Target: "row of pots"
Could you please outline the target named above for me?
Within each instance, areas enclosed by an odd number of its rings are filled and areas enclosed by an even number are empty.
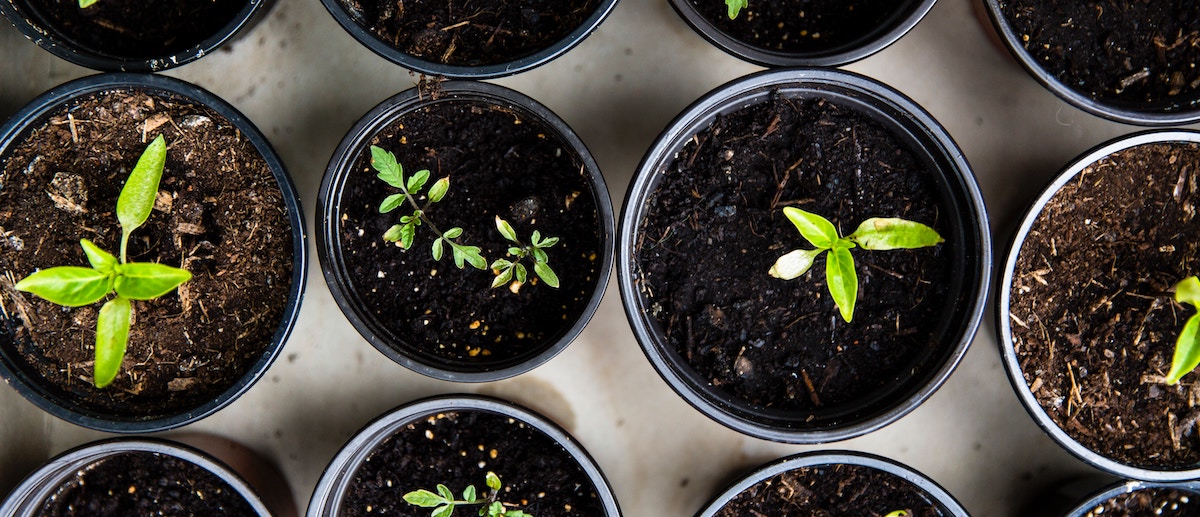
[[[1067,102],[1090,113],[1120,122],[1154,126],[1180,125],[1200,120],[1200,76],[1185,64],[1195,62],[1195,20],[1184,6],[1127,6],[1085,17],[1088,6],[1045,6],[1020,0],[977,0],[976,9],[985,10],[999,40],[1030,75]],[[358,0],[321,0],[338,23],[359,42],[377,54],[411,70],[453,78],[492,78],[518,73],[541,65],[568,51],[593,32],[616,6],[616,0],[590,0],[550,7],[502,9],[496,20],[467,18],[461,22],[449,12],[406,13],[387,2],[375,4]],[[910,0],[877,6],[831,2],[809,5],[798,19],[791,8],[766,0],[748,2],[738,20],[728,17],[726,4],[711,0],[671,0],[671,5],[695,31],[719,48],[743,60],[766,66],[838,66],[862,59],[890,45],[914,27],[932,7],[936,0]],[[115,31],[114,26],[147,22],[106,4],[84,8],[35,0],[4,0],[0,9],[28,38],[59,57],[101,71],[159,71],[184,64],[208,54],[261,19],[274,3],[268,0],[215,2],[199,11],[179,9],[190,24],[203,26],[194,34],[173,34],[171,47],[155,48],[152,31]],[[169,28],[171,9],[163,8],[159,25]],[[480,46],[503,46],[503,52],[491,55]],[[434,22],[408,20],[407,16],[429,16]],[[446,30],[419,30],[439,24]],[[518,26],[502,31],[506,23]]]

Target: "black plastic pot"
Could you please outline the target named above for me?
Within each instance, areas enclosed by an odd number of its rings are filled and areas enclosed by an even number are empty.
[[[1200,142],[1200,132],[1179,130],[1161,130],[1138,133],[1114,139],[1084,153],[1067,165],[1061,173],[1053,179],[1025,213],[1011,239],[1002,269],[997,272],[995,318],[1002,361],[1016,395],[1038,426],[1067,451],[1087,463],[1118,477],[1153,482],[1177,482],[1200,478],[1200,464],[1176,470],[1151,468],[1125,464],[1104,456],[1086,447],[1066,433],[1047,413],[1032,392],[1023,372],[1014,347],[1015,340],[1011,318],[1013,298],[1012,291],[1017,260],[1034,224],[1045,207],[1063,186],[1075,181],[1082,170],[1100,160],[1119,151],[1146,144],[1161,142]],[[1089,337],[1083,336],[1084,343],[1089,342]]]
[[[291,227],[293,269],[287,303],[270,344],[239,381],[209,401],[168,414],[146,414],[134,416],[115,416],[80,402],[69,393],[49,385],[23,361],[10,342],[0,344],[0,376],[23,396],[49,413],[74,424],[102,431],[121,433],[144,433],[172,429],[204,418],[226,406],[248,390],[260,379],[279,354],[297,319],[305,287],[308,259],[307,240],[301,206],[296,191],[282,162],[263,134],[244,116],[232,106],[215,95],[187,82],[165,76],[145,74],[113,73],[85,77],[51,89],[31,102],[0,128],[0,156],[5,155],[10,147],[27,136],[29,130],[41,124],[55,111],[89,95],[112,90],[137,90],[184,98],[212,109],[233,124],[261,155],[270,168],[287,208],[287,218]]]
[[[178,50],[161,53],[119,54],[97,48],[67,34],[64,28],[45,13],[40,12],[27,0],[2,0],[0,4],[0,12],[28,39],[49,52],[74,64],[100,71],[153,72],[162,71],[189,63],[213,52],[240,33],[251,28],[269,12],[275,0],[246,0],[245,6],[233,16],[231,20],[214,32],[192,41],[183,42],[175,46]]]
[[[1189,101],[1163,102],[1153,105],[1142,103],[1127,103],[1095,99],[1071,87],[1051,73],[1025,48],[1025,44],[1001,11],[1000,5],[1003,0],[982,0],[998,37],[1014,58],[1038,83],[1069,104],[1088,113],[1117,122],[1146,126],[1171,126],[1188,124],[1200,121],[1200,100],[1194,97]]]
[[[990,232],[983,202],[967,161],[945,130],[917,104],[895,91],[868,78],[847,72],[824,69],[788,69],[754,74],[723,85],[696,101],[671,122],[646,153],[627,192],[620,226],[618,276],[624,308],[639,343],[656,370],[678,394],[704,414],[730,428],[757,437],[789,443],[823,443],[855,437],[885,426],[911,411],[936,391],[962,359],[977,329],[987,295],[991,264]],[[830,99],[869,116],[891,130],[929,165],[938,193],[952,212],[940,215],[950,228],[945,242],[958,244],[950,254],[955,285],[949,288],[938,335],[928,338],[938,344],[923,369],[886,390],[840,408],[827,408],[816,412],[772,410],[759,407],[710,385],[664,338],[664,328],[650,315],[651,305],[638,285],[639,267],[636,256],[642,221],[648,211],[647,199],[657,188],[667,167],[693,136],[711,125],[716,117],[774,97]]]
[[[479,412],[503,416],[522,422],[548,437],[565,450],[586,474],[594,486],[605,517],[619,517],[621,512],[612,490],[600,469],[586,451],[565,431],[541,415],[512,403],[485,397],[460,395],[428,398],[402,406],[381,416],[354,435],[343,447],[327,466],[310,499],[307,515],[329,517],[339,515],[342,504],[359,468],[385,439],[414,422],[422,421],[447,412]],[[410,491],[421,487],[397,487],[397,490]],[[465,487],[452,487],[457,491]]]
[[[728,504],[744,492],[759,484],[785,472],[808,467],[859,466],[889,474],[905,481],[924,494],[924,498],[939,509],[942,515],[957,517],[968,517],[968,513],[953,497],[934,481],[905,465],[889,459],[865,453],[850,451],[818,451],[790,456],[765,465],[737,481],[721,492],[697,513],[695,517],[714,517]],[[830,477],[837,476],[836,472],[829,472],[824,475]],[[890,508],[879,513],[881,516],[884,512],[903,508]]]
[[[557,355],[583,330],[596,310],[603,295],[611,269],[613,246],[613,215],[608,193],[598,166],[584,144],[569,126],[550,110],[523,94],[497,85],[466,81],[441,83],[438,95],[434,98],[414,88],[388,99],[364,115],[350,130],[334,152],[323,179],[317,203],[317,212],[320,218],[317,239],[318,254],[326,280],[339,307],[363,337],[382,353],[403,366],[430,377],[459,382],[483,382],[503,379],[531,370]],[[598,237],[601,244],[596,262],[598,271],[584,309],[556,335],[548,336],[536,350],[511,358],[474,361],[459,361],[433,355],[385,326],[359,292],[371,289],[371,285],[354,286],[347,271],[346,254],[352,251],[344,249],[340,236],[344,230],[344,191],[348,188],[355,161],[366,153],[375,135],[404,114],[439,102],[479,102],[518,112],[539,123],[552,132],[579,157],[597,208]],[[372,174],[360,176],[363,181],[378,182]],[[428,249],[428,244],[418,243],[413,248]],[[444,263],[450,271],[454,271],[446,258]]]
[[[1145,512],[1158,511],[1157,515],[1169,516],[1176,515],[1191,515],[1195,510],[1194,506],[1200,499],[1200,482],[1194,481],[1175,483],[1169,483],[1134,481],[1122,481],[1110,482],[1096,490],[1096,484],[1083,481],[1066,485],[1056,494],[1056,499],[1066,504],[1051,504],[1038,508],[1031,507],[1030,517],[1084,517],[1110,514],[1101,508],[1107,502],[1126,495],[1148,490],[1170,490],[1184,493],[1193,507],[1189,510],[1176,512],[1171,508],[1142,508]],[[1086,492],[1077,493],[1089,484],[1092,486]]]
[[[71,481],[78,473],[103,460],[131,453],[148,453],[160,457],[171,457],[189,463],[210,474],[233,490],[236,495],[241,496],[256,515],[262,517],[287,517],[297,515],[285,481],[270,464],[247,448],[233,442],[223,441],[206,436],[195,436],[203,439],[204,445],[197,446],[164,439],[110,439],[83,445],[60,454],[26,477],[7,497],[0,506],[0,514],[13,517],[31,517],[39,515],[43,502],[54,495],[66,483]],[[144,480],[148,485],[161,480]]]
[[[592,33],[615,7],[617,0],[602,0],[594,12],[577,27],[561,39],[551,45],[524,56],[513,56],[510,60],[499,63],[473,66],[449,64],[433,61],[407,53],[370,31],[357,16],[347,11],[341,0],[321,0],[325,7],[339,24],[345,30],[360,43],[381,57],[410,70],[424,74],[455,79],[486,79],[502,77],[523,72],[548,63],[576,46]]]
[[[892,15],[877,26],[866,29],[862,35],[852,40],[833,47],[799,51],[785,51],[758,46],[736,38],[699,11],[691,0],[671,0],[671,4],[677,12],[692,29],[716,47],[742,60],[767,67],[822,66],[841,66],[867,57],[891,45],[915,26],[933,6],[936,0],[903,0],[895,2],[898,7]],[[699,0],[718,4],[721,10],[725,10],[725,3],[720,0]],[[744,20],[748,13],[744,9],[737,19]],[[798,12],[803,5],[798,4],[796,8]],[[728,19],[723,19],[721,23],[728,23]],[[750,0],[751,8],[755,0]]]

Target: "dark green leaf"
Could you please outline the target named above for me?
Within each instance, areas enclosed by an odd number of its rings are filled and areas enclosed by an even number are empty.
[[[401,189],[405,187],[402,167],[397,161],[393,153],[386,151],[379,147],[372,145],[370,149],[372,157],[370,162],[372,167],[378,172],[377,177],[388,184],[396,188]]]
[[[802,275],[810,269],[818,256],[826,250],[820,249],[813,250],[795,250],[780,257],[769,270],[769,274],[773,277],[785,280],[790,280],[798,277]]]
[[[495,218],[495,223],[498,231],[504,238],[512,242],[518,242],[516,232],[509,223],[497,216]]]
[[[933,246],[945,240],[932,228],[923,224],[898,218],[870,218],[863,222],[847,239],[855,242],[867,250],[912,249]]]
[[[431,203],[436,203],[443,199],[447,192],[449,187],[449,177],[444,177],[435,182],[428,194],[428,198]]]
[[[826,258],[826,274],[829,291],[843,318],[847,322],[851,322],[856,302],[858,287],[854,261],[849,249],[838,247],[830,250]]]
[[[81,239],[80,243],[91,266],[98,271],[108,275],[119,262],[115,256],[100,248],[87,239]]]
[[[379,213],[388,213],[403,205],[406,200],[406,195],[402,193],[388,195],[379,207]]]
[[[785,207],[783,211],[785,215],[799,231],[804,238],[817,248],[830,248],[839,238],[836,228],[830,221],[818,215],[792,207]]]
[[[115,379],[119,371],[126,350],[131,322],[131,305],[129,300],[119,296],[103,304],[97,319],[97,325],[94,368],[94,384],[99,388],[106,387]]]
[[[445,498],[426,490],[418,490],[404,494],[403,499],[410,504],[420,507],[432,508],[437,506],[446,502]]]
[[[54,303],[70,307],[75,307],[92,304],[104,298],[112,289],[112,277],[94,269],[74,266],[61,266],[47,269],[33,273],[15,284],[17,290],[28,292]]]
[[[511,281],[512,275],[512,268],[501,269],[493,281],[491,285],[492,288],[496,288],[505,285]]]
[[[192,274],[185,270],[157,263],[130,263],[119,266],[114,286],[115,290],[120,296],[134,300],[149,300],[157,298],[169,292],[192,278]]]
[[[555,288],[559,288],[559,279],[550,267],[543,262],[536,262],[533,267],[536,274],[540,278],[549,286]]]

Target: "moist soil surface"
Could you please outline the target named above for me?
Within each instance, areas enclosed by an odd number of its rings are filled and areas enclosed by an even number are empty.
[[[1200,107],[1200,69],[1194,65],[1200,62],[1200,12],[1194,2],[1188,0],[1140,1],[1000,0],[1000,9],[1027,51],[1042,67],[1070,89],[1094,99],[1112,103],[1149,105],[1165,113]]]
[[[396,49],[429,62],[462,66],[483,66],[512,61],[535,53],[550,47],[578,28],[599,6],[602,0],[529,0],[518,2],[499,0],[338,0],[350,17],[385,43]]]
[[[492,270],[456,269],[448,248],[440,261],[434,261],[430,247],[438,235],[427,223],[418,226],[412,247],[406,250],[382,240],[387,229],[413,210],[407,207],[382,215],[378,210],[385,197],[400,192],[377,178],[365,147],[350,172],[341,198],[341,248],[351,286],[372,316],[403,347],[428,360],[455,368],[504,367],[540,353],[566,332],[581,315],[597,285],[602,249],[597,203],[580,157],[551,130],[523,112],[474,100],[448,98],[402,115],[372,138],[371,143],[394,153],[408,176],[423,168],[431,171],[430,186],[441,177],[450,177],[449,192],[425,213],[443,233],[454,226],[464,229],[459,244],[478,246],[489,263],[504,257],[511,244],[496,230],[496,216],[508,221],[525,244],[534,230],[561,241],[545,251],[561,285],[555,289],[537,280],[529,258],[524,260],[530,279],[514,293],[511,285],[492,289]]]
[[[1200,517],[1200,494],[1165,488],[1147,488],[1113,497],[1084,514],[1083,517]]]
[[[950,514],[921,489],[898,476],[872,468],[857,465],[835,464],[799,468],[788,471],[758,483],[743,491],[716,513],[716,517],[734,517],[800,515],[812,517],[860,516],[883,516],[897,510],[907,510],[912,517],[941,517]]]
[[[0,186],[0,269],[7,278],[0,280],[4,333],[0,339],[5,360],[52,385],[63,397],[112,416],[148,418],[180,413],[205,403],[232,386],[263,355],[279,325],[292,283],[292,235],[282,195],[269,167],[249,141],[223,117],[206,108],[164,93],[119,89],[86,96],[55,112],[5,152]],[[102,303],[68,309],[12,288],[12,283],[42,268],[89,265],[78,241],[85,237],[110,253],[119,254],[121,231],[114,211],[120,190],[147,143],[159,134],[164,135],[170,148],[155,207],[146,223],[133,232],[129,242],[128,261],[157,262],[188,270],[194,277],[177,290],[152,301],[133,301],[133,322],[123,366],[113,384],[101,390],[92,385],[96,317]]]
[[[77,0],[17,0],[26,2],[29,9],[67,39],[101,54],[134,59],[158,58],[186,50],[215,35],[226,25],[230,23],[247,4],[246,0],[168,0],[156,1],[151,9],[145,3],[134,0],[100,0],[86,8],[80,8]]]
[[[942,354],[936,329],[945,317],[952,265],[945,244],[914,250],[874,251],[852,250],[859,282],[858,300],[851,324],[843,321],[827,290],[824,253],[807,273],[789,282],[767,275],[777,258],[795,249],[812,249],[781,211],[788,205],[830,218],[844,237],[869,217],[898,217],[930,225],[944,236],[948,235],[931,170],[898,137],[860,111],[823,100],[776,97],[717,118],[711,127],[697,134],[677,155],[650,196],[637,238],[638,284],[668,346],[714,386],[754,406],[790,411],[838,410],[876,392],[904,389],[905,382],[928,374]]]
[[[121,453],[98,461],[81,469],[44,501],[36,516],[41,517],[74,516],[104,517],[155,516],[187,517],[192,516],[251,516],[258,515],[241,494],[213,473],[193,463],[169,455],[140,451]]]
[[[459,498],[468,485],[475,486],[479,498],[489,498],[492,492],[484,483],[487,472],[497,473],[503,485],[497,501],[515,505],[522,511],[540,517],[567,516],[603,516],[604,510],[596,489],[582,468],[568,452],[549,437],[522,421],[503,415],[481,411],[444,412],[417,418],[383,441],[360,466],[347,490],[340,515],[347,517],[383,515],[426,516],[431,510],[408,505],[402,498],[405,493],[421,489],[435,491],[438,484],[446,484]],[[478,506],[460,508],[455,514],[475,515]]]
[[[744,43],[766,50],[802,53],[815,53],[830,52],[856,43],[883,28],[885,24],[892,25],[902,16],[913,9],[915,1],[891,0],[749,0],[748,6],[742,9],[736,19],[730,21],[726,2],[719,0],[687,0],[709,21],[723,32]]]
[[[1194,468],[1200,461],[1200,389],[1195,372],[1175,386],[1166,386],[1163,377],[1169,370],[1177,334],[1193,311],[1174,302],[1172,288],[1180,279],[1200,273],[1200,221],[1195,217],[1200,169],[1200,144],[1145,144],[1121,151],[1088,166],[1051,198],[1032,226],[1018,256],[1010,292],[1013,344],[1025,381],[1047,414],[1069,435],[1089,449],[1123,464],[1160,469]]]

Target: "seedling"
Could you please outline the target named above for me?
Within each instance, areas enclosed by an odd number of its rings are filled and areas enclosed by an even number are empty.
[[[33,273],[15,284],[17,290],[28,292],[53,303],[69,307],[77,307],[93,304],[115,293],[100,309],[97,321],[93,383],[98,388],[106,387],[115,379],[125,355],[132,319],[131,300],[151,300],[163,296],[191,278],[189,271],[155,263],[131,263],[126,260],[127,244],[130,234],[148,219],[155,201],[166,158],[166,141],[160,134],[144,151],[119,194],[116,210],[118,221],[122,229],[119,260],[87,239],[81,239],[80,243],[92,268],[66,266],[54,267]]]
[[[474,485],[468,485],[462,494],[462,499],[457,499],[451,490],[444,485],[438,484],[436,488],[437,493],[422,489],[407,493],[402,497],[405,501],[412,505],[424,508],[434,508],[430,517],[450,517],[458,506],[480,506],[477,515],[491,517],[532,517],[532,515],[513,508],[519,505],[499,501],[499,495],[502,485],[498,476],[493,472],[488,472],[485,477],[485,483],[492,493],[486,498],[478,498]]]
[[[821,253],[828,252],[826,259],[826,277],[829,291],[845,322],[851,322],[858,293],[858,281],[851,249],[858,247],[869,250],[910,249],[933,246],[945,241],[932,227],[919,223],[897,218],[871,218],[864,221],[850,236],[841,237],[833,223],[821,216],[792,207],[785,207],[782,212],[796,227],[803,238],[817,248],[812,250],[797,249],[781,256],[769,270],[771,276],[785,280],[793,279],[807,272]]]
[[[524,284],[527,278],[527,268],[520,262],[527,257],[532,258],[534,273],[547,285],[554,288],[559,288],[559,279],[547,263],[548,256],[545,250],[559,242],[559,238],[555,237],[542,238],[540,232],[536,230],[532,232],[528,246],[519,240],[513,228],[509,223],[497,216],[496,221],[496,227],[504,238],[516,245],[508,248],[508,254],[516,260],[500,259],[493,262],[490,267],[497,275],[492,284],[493,288],[499,287],[508,283],[515,278],[518,285]]]
[[[736,18],[740,11],[742,9],[748,6],[748,0],[725,0],[728,8],[728,15],[731,20]],[[94,2],[95,0],[90,0]]]
[[[481,255],[479,247],[461,244],[457,240],[463,233],[462,227],[453,227],[442,233],[426,213],[429,208],[443,199],[449,190],[449,177],[443,177],[432,184],[424,197],[425,203],[420,205],[418,197],[428,181],[430,170],[421,170],[406,179],[402,167],[397,161],[394,154],[379,147],[371,145],[371,166],[378,172],[377,177],[392,186],[402,191],[397,194],[388,195],[379,207],[379,213],[388,213],[408,204],[413,210],[411,214],[400,217],[399,223],[389,228],[384,235],[384,240],[395,243],[403,249],[411,249],[418,226],[426,224],[439,236],[433,242],[431,251],[435,261],[441,260],[445,246],[449,246],[456,266],[462,270],[466,263],[481,270],[486,268],[486,259]]]
[[[898,510],[890,512],[883,517],[910,517],[911,513],[907,510]]]
[[[89,7],[97,2],[99,0],[79,0],[78,3],[80,8],[85,8]]]
[[[1167,384],[1174,385],[1178,383],[1182,377],[1193,371],[1200,363],[1200,313],[1192,315],[1186,322],[1177,340],[1171,367],[1166,379]],[[1187,303],[1200,311],[1200,280],[1195,275],[1181,281],[1175,285],[1175,300],[1181,304]]]

